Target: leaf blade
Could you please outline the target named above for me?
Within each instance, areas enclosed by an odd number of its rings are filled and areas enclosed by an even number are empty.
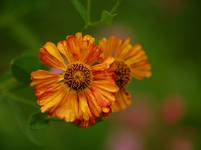
[[[50,119],[49,121],[48,116],[48,115],[44,113],[38,112],[34,113],[30,116],[29,122],[29,125],[31,129],[36,130],[44,128],[49,126]]]
[[[15,58],[11,63],[11,72],[14,78],[18,81],[19,81],[19,83],[27,85],[28,84],[31,82],[30,76],[31,72],[39,69],[43,69],[45,68],[40,62],[38,58],[39,57],[37,57],[33,55],[27,54],[25,55],[24,55],[20,57]]]

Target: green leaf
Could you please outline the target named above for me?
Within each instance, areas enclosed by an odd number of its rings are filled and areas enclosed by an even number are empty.
[[[104,121],[104,118],[100,117],[101,118],[97,118],[96,123],[100,123]]]
[[[27,123],[27,117],[24,115],[26,115],[22,110],[22,109],[19,105],[14,102],[8,100],[7,102],[9,103],[12,109],[18,125],[20,130],[21,130],[24,135],[28,138],[28,140],[34,144],[40,146],[38,145],[42,145],[40,143],[35,136],[33,132],[29,127]]]
[[[10,79],[11,77],[11,73],[9,72],[7,72],[1,75],[0,76],[0,83],[1,83]]]
[[[32,114],[29,121],[30,128],[35,130],[44,128],[49,126],[50,119],[49,119],[47,114],[39,112]]]
[[[38,57],[37,57],[33,55],[27,54],[25,55],[24,55],[13,60],[11,64],[11,70],[12,74],[15,78],[18,81],[23,84],[29,84],[31,82],[30,78],[30,74],[31,72],[39,69],[43,69],[45,68],[39,61]]]
[[[101,16],[101,22],[104,23],[111,24],[114,18],[117,14],[115,13],[113,14],[106,10],[103,10]]]
[[[71,0],[71,2],[82,18],[84,20],[85,24],[88,24],[88,20],[87,13],[86,9],[83,5],[79,0]]]
[[[14,81],[12,77],[12,74],[9,72],[7,72],[1,75],[0,76],[0,90],[1,92],[6,90],[9,89],[10,86],[13,86]]]

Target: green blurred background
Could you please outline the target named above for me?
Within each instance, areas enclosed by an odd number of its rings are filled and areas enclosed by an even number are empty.
[[[153,69],[153,76],[149,79],[141,81],[134,80],[128,88],[133,95],[133,104],[129,109],[120,113],[113,114],[107,119],[88,129],[82,129],[66,123],[60,122],[51,123],[49,127],[39,130],[31,130],[28,126],[27,120],[31,112],[36,110],[30,106],[13,102],[6,96],[0,95],[0,150],[26,149],[41,150],[79,150],[83,149],[96,150],[188,150],[201,150],[201,144],[201,72],[200,68],[201,64],[201,37],[201,1],[197,0],[123,0],[117,10],[118,15],[115,17],[112,25],[104,24],[90,28],[84,32],[99,37],[115,34],[124,37],[130,36],[133,43],[136,41],[142,44],[148,56]],[[0,61],[0,73],[3,74],[9,70],[11,60],[16,57],[26,53],[38,53],[38,49],[47,41],[57,42],[65,38],[66,35],[75,33],[82,30],[84,23],[78,13],[69,0],[1,0],[0,3]],[[92,20],[98,20],[103,9],[110,10],[115,3],[115,0],[92,0],[92,5],[91,10]],[[31,88],[23,87],[15,90],[28,101],[36,99]],[[85,0],[80,1],[85,4]]]

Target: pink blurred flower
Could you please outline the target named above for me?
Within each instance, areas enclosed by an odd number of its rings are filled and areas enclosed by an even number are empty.
[[[177,138],[179,139],[175,139],[175,140],[172,144],[171,150],[193,150],[193,146],[192,141],[186,138]]]
[[[176,135],[172,140],[171,138],[170,145],[170,150],[193,150],[194,133],[194,130],[185,128],[186,129],[183,129],[178,133]]]
[[[133,132],[124,131],[119,133],[118,133],[112,136],[110,140],[109,141],[108,149],[111,150],[142,150],[142,145],[140,140],[139,140],[140,138],[133,134],[131,133]]]
[[[185,103],[182,97],[180,96],[172,96],[168,98],[163,102],[163,103],[161,107],[161,113],[162,119],[167,125],[171,125],[178,122],[180,120],[181,120],[185,113]]]
[[[115,135],[109,141],[109,150],[141,150],[149,148],[150,143],[157,147],[161,149],[176,150],[193,150],[193,145],[195,140],[194,138],[196,134],[192,128],[184,128],[181,126],[176,130],[171,125],[178,123],[184,116],[186,111],[186,106],[185,101],[182,96],[175,95],[177,96],[170,96],[163,101],[161,105],[152,105],[152,103],[148,103],[148,99],[140,99],[140,101],[135,101],[132,107],[118,114],[118,120],[119,129],[115,131]],[[164,126],[163,122],[164,124],[170,126]]]
[[[137,103],[136,101],[132,108],[128,109],[128,110],[121,113],[120,116],[120,122],[124,125],[128,126],[133,129],[137,131],[142,131],[144,130],[151,125],[153,118],[153,111],[150,105],[144,101],[138,101]]]

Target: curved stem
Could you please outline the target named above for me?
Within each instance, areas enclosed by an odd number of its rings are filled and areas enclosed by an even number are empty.
[[[7,97],[11,100],[25,104],[26,104],[33,107],[38,108],[36,104],[30,101],[28,101],[28,100],[14,95],[8,92],[5,92],[0,94],[4,97]]]
[[[112,14],[115,13],[120,4],[120,0],[117,0],[114,6],[111,11]]]
[[[11,89],[16,85],[15,81],[12,77],[10,72],[8,72],[6,73],[0,77],[0,83],[1,81],[0,88],[0,93],[4,99],[4,97],[8,97],[8,99],[19,102],[25,104],[38,108],[36,104],[21,97],[19,97],[15,95],[8,91]]]

